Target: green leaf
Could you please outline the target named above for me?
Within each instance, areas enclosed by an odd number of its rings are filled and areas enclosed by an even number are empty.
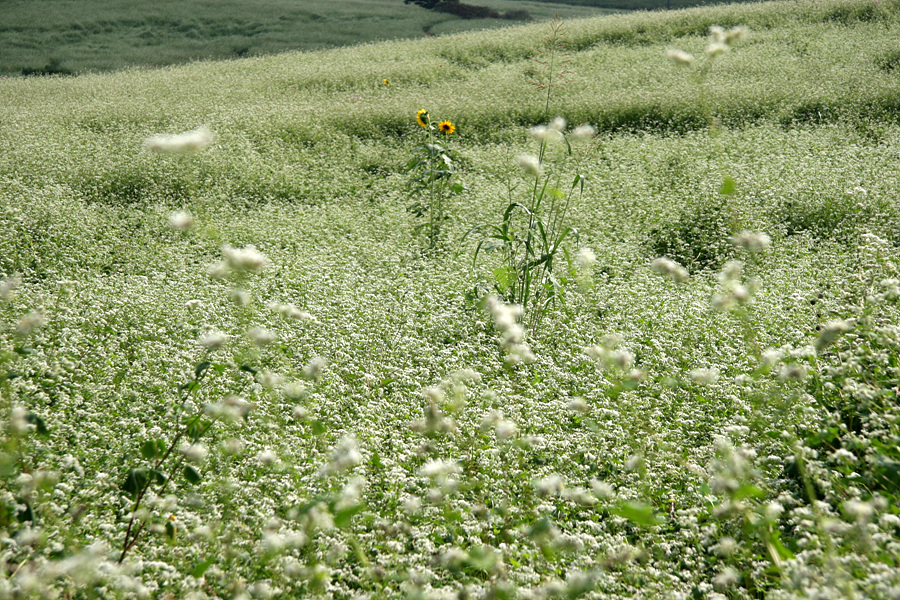
[[[184,469],[184,475],[187,481],[192,484],[198,484],[202,481],[202,477],[198,469],[191,465],[186,465]]]
[[[312,420],[310,424],[312,429],[313,434],[317,436],[323,435],[327,431],[324,425],[321,421],[316,419],[317,420]]]
[[[199,379],[203,374],[212,364],[211,362],[207,361],[203,361],[196,366],[195,373],[195,379]]]
[[[240,365],[240,370],[254,375],[257,374],[258,370],[251,366],[247,365]]]
[[[41,435],[48,435],[49,431],[43,419],[34,413],[30,412],[26,414],[26,420],[29,424],[34,425],[37,433]]]
[[[150,475],[148,469],[144,468],[138,468],[129,470],[125,480],[121,486],[121,489],[132,497],[136,497],[148,484]]]
[[[364,505],[360,504],[339,510],[334,514],[334,523],[336,527],[343,528],[348,525],[351,518],[362,511],[364,509]]]
[[[464,190],[464,186],[460,183],[455,183],[450,186],[450,191],[457,194],[462,193]]]
[[[624,518],[638,525],[645,526],[650,526],[657,525],[662,523],[662,519],[654,512],[653,507],[645,503],[637,501],[622,501],[616,506],[610,509],[610,513]]]
[[[492,272],[497,282],[499,289],[505,292],[515,281],[516,277],[515,269],[510,266],[498,267]]]
[[[736,190],[736,182],[731,177],[725,176],[724,180],[720,189],[720,194],[725,195],[733,195]]]
[[[214,558],[210,558],[201,561],[197,564],[191,573],[194,578],[199,578],[203,576],[210,566],[214,564],[215,560]]]
[[[146,440],[141,446],[140,450],[141,454],[145,459],[150,460],[156,459],[165,453],[165,445],[162,440]]]
[[[6,453],[0,452],[0,477],[6,477],[11,475],[15,473],[15,460],[13,456]]]
[[[157,469],[151,469],[149,472],[149,476],[153,478],[153,482],[157,485],[163,485],[166,483],[167,479],[166,475],[161,471]]]
[[[211,425],[211,421],[207,420],[194,419],[187,425],[186,434],[194,441],[196,441],[206,433]]]
[[[765,495],[765,491],[758,487],[752,484],[744,484],[736,490],[732,496],[732,500],[741,500],[749,498],[763,498]]]

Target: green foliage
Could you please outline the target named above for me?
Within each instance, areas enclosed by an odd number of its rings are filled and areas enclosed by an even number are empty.
[[[732,217],[727,196],[718,196],[708,200],[696,203],[674,217],[672,221],[653,228],[648,233],[647,245],[649,253],[654,256],[665,256],[685,266],[691,273],[707,269],[714,270],[720,268],[735,252],[729,239],[733,231]]]

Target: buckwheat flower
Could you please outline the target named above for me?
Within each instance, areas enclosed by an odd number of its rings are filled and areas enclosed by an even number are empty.
[[[44,315],[42,309],[37,309],[29,312],[20,319],[17,325],[16,332],[18,336],[25,337],[31,334],[37,328],[44,324]]]
[[[219,261],[210,266],[207,272],[209,276],[215,279],[225,279],[231,275],[231,270],[226,262],[222,261]]]
[[[778,377],[780,381],[801,381],[805,379],[807,375],[807,369],[804,365],[795,363],[782,365],[778,372]]]
[[[303,399],[307,397],[309,393],[306,384],[300,381],[293,381],[285,384],[282,389],[282,392],[286,398],[294,401]]]
[[[844,448],[839,448],[829,455],[830,460],[834,462],[838,463],[855,464],[858,460],[855,454]]]
[[[612,486],[605,482],[594,479],[591,482],[591,490],[595,497],[601,500],[613,498],[615,492]]]
[[[202,462],[208,452],[207,448],[202,444],[197,443],[195,444],[187,445],[181,448],[181,452],[189,462],[198,463]]]
[[[732,243],[736,246],[744,248],[754,253],[768,250],[771,245],[771,239],[767,234],[757,232],[743,231],[732,236]]]
[[[729,30],[725,35],[724,41],[729,44],[734,42],[743,40],[748,35],[749,31],[746,27],[742,26],[736,26]]]
[[[564,131],[566,127],[566,122],[564,118],[557,116],[549,123],[548,127],[558,132]]]
[[[517,158],[518,165],[528,174],[535,177],[540,177],[542,172],[540,161],[534,155],[519,155]]]
[[[726,589],[738,583],[740,579],[740,573],[731,567],[724,567],[720,573],[713,578],[713,584],[718,589]]]
[[[875,512],[873,507],[870,503],[853,500],[849,500],[842,504],[842,508],[847,516],[861,523],[867,522],[871,519]]]
[[[358,443],[353,436],[348,436],[343,438],[333,450],[331,458],[329,462],[321,471],[322,474],[335,473],[339,473],[355,467],[361,463],[362,457],[358,449]]]
[[[246,306],[250,304],[251,300],[250,293],[244,289],[235,287],[229,290],[228,293],[228,298],[238,306]]]
[[[667,49],[666,54],[667,58],[677,64],[682,65],[690,65],[694,61],[694,57],[690,54],[684,51],[677,49]]]
[[[686,269],[676,262],[666,257],[660,257],[655,259],[651,263],[651,270],[656,273],[670,278],[679,283],[687,281],[690,276]]]
[[[262,327],[257,326],[252,328],[247,332],[247,336],[256,347],[263,347],[271,343],[277,339],[277,336],[272,332]]]
[[[257,272],[267,265],[268,259],[253,246],[249,245],[239,249],[226,245],[221,250],[229,267],[236,272],[240,273],[251,272]]]
[[[262,451],[257,455],[257,459],[260,464],[264,466],[272,466],[277,462],[278,458],[276,454],[272,450],[267,449]]]
[[[543,496],[556,495],[561,493],[565,488],[565,484],[563,478],[558,474],[554,473],[534,482],[534,486],[537,493]]]
[[[712,42],[725,43],[727,38],[727,34],[725,29],[721,26],[717,25],[712,25],[709,29],[709,38]]]
[[[574,412],[582,413],[586,413],[590,412],[590,407],[582,396],[578,396],[569,400],[567,404],[567,409]]]
[[[12,277],[4,280],[0,284],[0,299],[4,300],[8,300],[12,295],[14,290],[21,282],[20,278],[16,277]]]
[[[596,128],[588,124],[584,124],[577,127],[572,131],[571,136],[575,141],[585,141],[589,140],[595,136],[597,132]]]
[[[814,347],[819,354],[825,349],[832,344],[842,335],[854,327],[855,323],[848,320],[835,320],[828,323],[824,326],[820,335],[814,343]]]
[[[208,350],[213,351],[221,348],[226,343],[228,336],[220,331],[213,330],[206,333],[202,334],[198,340],[199,344]]]
[[[179,231],[186,231],[192,228],[194,224],[194,219],[188,212],[182,211],[178,211],[169,216],[169,223],[172,228]]]
[[[314,357],[303,369],[302,374],[305,379],[313,381],[317,383],[321,380],[324,370],[327,365],[327,361],[323,358],[319,357]]]
[[[207,127],[201,127],[200,128],[178,134],[164,135],[156,135],[149,138],[145,141],[145,146],[149,151],[168,154],[183,154],[197,152],[202,150],[209,146],[214,140],[214,135]]]
[[[723,42],[712,42],[706,49],[706,54],[712,58],[720,55],[725,53],[729,50],[729,46]]]
[[[584,271],[589,271],[596,263],[597,259],[596,255],[591,248],[584,247],[577,252],[574,258],[575,263],[579,270]]]
[[[454,474],[459,473],[460,469],[459,465],[454,461],[437,459],[433,459],[428,461],[420,467],[419,472],[420,475],[436,480],[440,480]]]

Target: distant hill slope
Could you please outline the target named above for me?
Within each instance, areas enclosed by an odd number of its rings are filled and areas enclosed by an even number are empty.
[[[462,20],[455,16],[405,4],[400,0],[255,0],[251,2],[240,0],[114,0],[99,2],[92,0],[3,0],[0,11],[0,74],[66,74],[90,71],[108,71],[137,66],[163,66],[203,59],[225,59],[295,50],[311,50],[392,39],[407,39],[515,24],[505,19]],[[562,3],[509,0],[476,0],[472,2],[505,13],[513,9],[526,10],[535,21],[550,19],[558,13],[561,18],[593,17],[609,11],[600,7]]]

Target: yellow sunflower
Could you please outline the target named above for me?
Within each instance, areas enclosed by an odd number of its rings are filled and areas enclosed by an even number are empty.
[[[430,118],[428,113],[426,109],[421,109],[417,111],[417,115],[416,117],[417,121],[423,128],[427,128],[430,124]]]
[[[447,135],[454,134],[456,127],[448,120],[444,120],[439,123],[438,128],[441,133]]]

